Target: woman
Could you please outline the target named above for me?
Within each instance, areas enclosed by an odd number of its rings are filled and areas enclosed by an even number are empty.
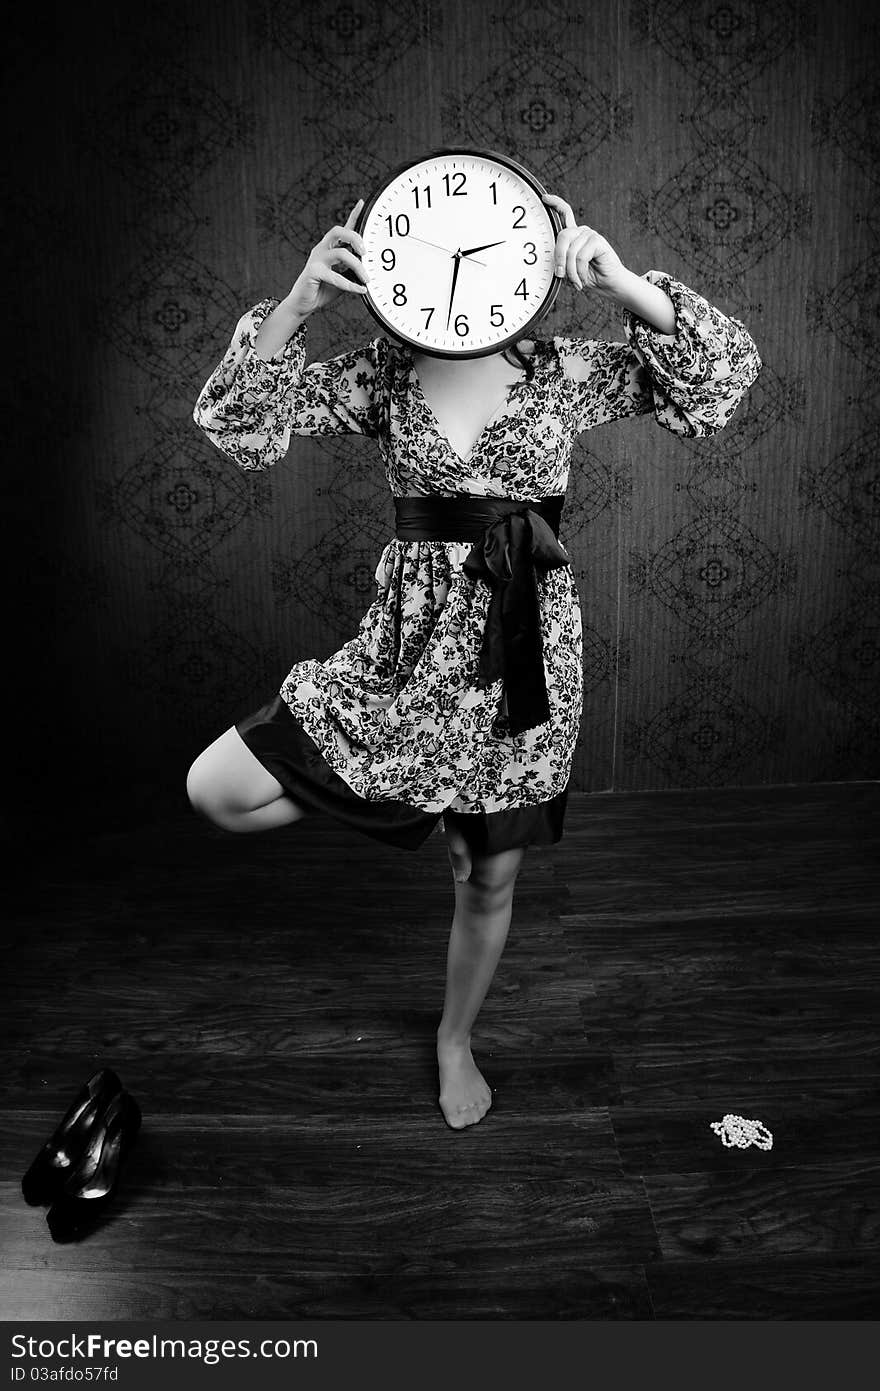
[[[318,243],[285,300],[263,299],[239,320],[228,349],[200,393],[193,418],[223,452],[243,469],[265,469],[285,456],[292,434],[362,433],[376,439],[398,512],[397,536],[384,550],[376,574],[378,593],[353,639],[325,661],[297,661],[274,700],[229,728],[195,760],[186,783],[192,805],[222,828],[248,832],[288,825],[317,810],[392,844],[415,848],[442,819],[454,876],[455,908],[448,950],[445,1001],[437,1036],[441,1111],[454,1130],[480,1121],[491,1105],[491,1091],[471,1054],[471,1032],[507,938],[516,878],[526,845],[559,841],[582,699],[581,614],[566,554],[555,538],[573,441],[581,431],[617,417],[653,412],[659,425],[684,436],[710,435],[723,427],[761,368],[757,350],[745,327],[663,272],[632,273],[602,235],[578,223],[564,199],[546,196],[565,217],[556,245],[556,273],[579,291],[598,293],[620,305],[627,343],[557,338],[518,344],[516,350],[463,361],[434,358],[383,337],[327,362],[305,365],[305,321],[340,293],[365,295],[364,243],[354,227],[362,202]]]

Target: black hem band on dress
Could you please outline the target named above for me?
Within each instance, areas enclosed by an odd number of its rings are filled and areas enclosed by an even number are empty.
[[[358,794],[330,767],[320,750],[290,710],[279,693],[274,699],[236,722],[234,727],[247,746],[294,800],[309,811],[326,813],[342,823],[382,841],[404,848],[417,849],[429,836],[439,820],[439,813],[429,813],[400,801],[365,799]]]
[[[351,789],[327,762],[279,693],[271,701],[235,722],[235,728],[245,744],[295,801],[311,812],[323,812],[344,825],[399,848],[417,850],[436,827],[441,814],[430,813],[400,801],[365,799]],[[550,800],[536,805],[489,813],[443,812],[444,819],[461,832],[473,853],[487,855],[531,844],[552,844],[561,840],[567,795],[567,788]]]
[[[568,792],[567,787],[549,801],[529,806],[486,813],[465,813],[447,810],[443,814],[444,822],[460,830],[473,854],[493,855],[509,849],[534,845],[556,844],[562,837]]]

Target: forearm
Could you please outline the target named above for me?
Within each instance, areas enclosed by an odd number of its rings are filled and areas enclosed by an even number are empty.
[[[608,296],[622,307],[628,309],[660,332],[670,335],[676,333],[676,314],[672,300],[664,291],[631,271],[625,269],[619,286]]]
[[[298,315],[292,308],[286,299],[279,302],[275,309],[265,318],[258,331],[254,340],[254,349],[257,355],[265,360],[272,358],[281,353],[292,335],[305,320],[305,316]]]

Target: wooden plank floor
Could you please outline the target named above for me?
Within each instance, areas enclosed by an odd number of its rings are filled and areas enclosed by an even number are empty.
[[[154,826],[60,838],[22,861],[9,912],[0,1083],[0,1317],[9,1318],[862,1319],[880,1314],[880,893],[880,787],[873,783],[779,788],[573,797],[564,843],[527,855],[509,941],[477,1028],[474,1052],[494,1090],[494,1107],[480,1125],[455,1133],[444,1125],[436,1100],[434,1037],[441,1002],[452,890],[443,842],[435,837],[417,855],[389,850],[318,820],[260,837],[230,837],[185,812]],[[82,1081],[100,1064],[114,1065],[142,1105],[145,1123],[114,1213],[83,1242],[57,1247],[18,1189],[20,1175]],[[772,1151],[726,1149],[708,1127],[729,1111],[761,1119],[775,1135]]]

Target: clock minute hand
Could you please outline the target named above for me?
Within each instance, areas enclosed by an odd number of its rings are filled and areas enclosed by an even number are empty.
[[[455,255],[447,248],[422,238],[414,234],[410,233],[408,236],[409,240],[415,241],[442,251],[449,255]],[[474,262],[478,264],[486,265],[484,262]]]
[[[449,327],[457,281],[461,263],[461,253],[459,249],[453,256],[454,263],[447,321],[447,330]]]
[[[444,252],[448,255],[454,254],[448,248],[432,242],[417,236],[414,234],[408,233],[410,239],[435,248]]]
[[[461,256],[473,256],[476,252],[490,249],[499,245],[505,244],[504,240],[467,249],[460,252]]]

